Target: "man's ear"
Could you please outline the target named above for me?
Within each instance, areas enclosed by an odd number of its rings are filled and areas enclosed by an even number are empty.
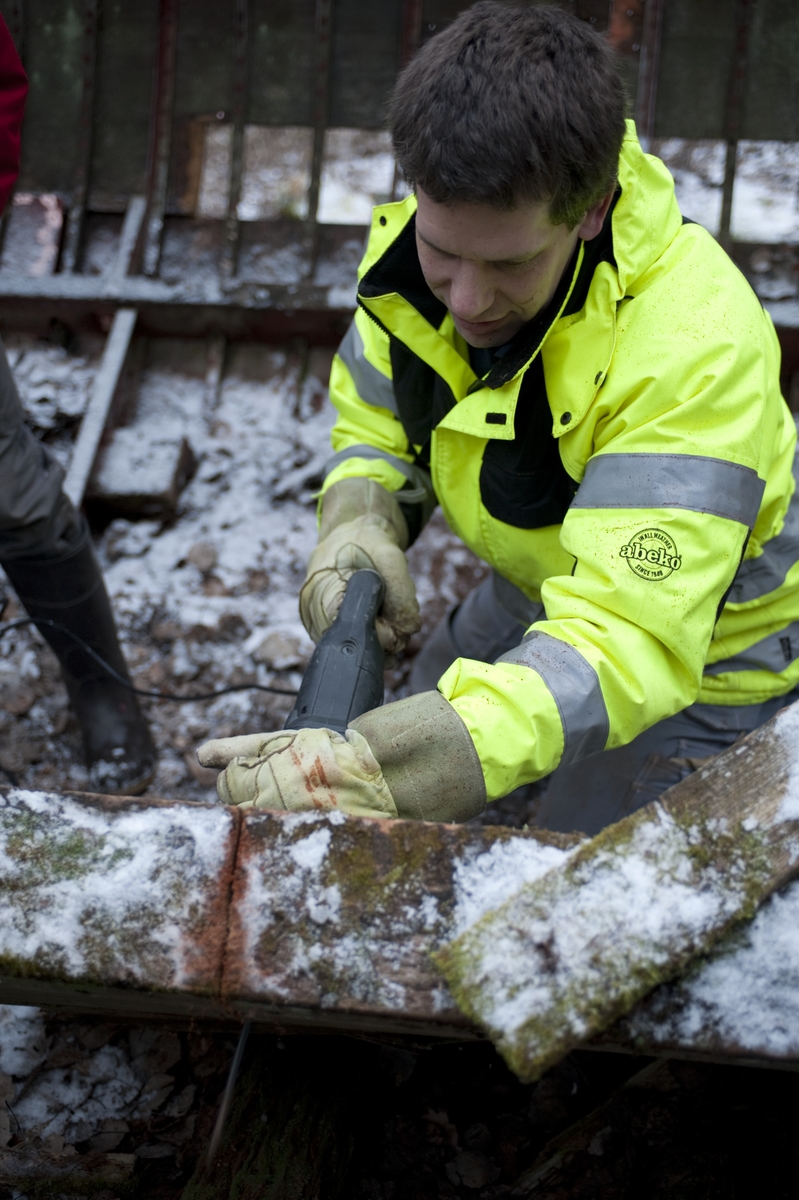
[[[613,189],[600,201],[588,209],[578,230],[578,236],[585,241],[591,240],[597,236],[601,230],[616,191],[615,183]]]

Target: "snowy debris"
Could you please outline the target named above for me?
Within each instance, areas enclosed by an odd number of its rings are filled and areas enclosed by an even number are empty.
[[[220,807],[131,804],[122,808],[80,803],[67,796],[13,789],[0,799],[0,959],[10,974],[185,990],[210,986],[218,972],[225,930],[222,888],[233,828],[231,813]]]

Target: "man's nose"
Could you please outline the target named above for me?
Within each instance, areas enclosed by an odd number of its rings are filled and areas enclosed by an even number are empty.
[[[478,265],[462,260],[452,273],[448,307],[454,315],[468,321],[478,321],[491,307],[494,300],[494,292],[485,274]]]

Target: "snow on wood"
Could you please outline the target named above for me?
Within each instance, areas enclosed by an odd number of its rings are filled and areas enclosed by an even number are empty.
[[[208,992],[217,985],[226,929],[226,889],[234,846],[235,816],[220,806],[52,794],[7,788],[0,795],[0,970],[6,976],[164,991]]]
[[[602,843],[504,828],[361,820],[333,814],[238,813],[220,806],[0,790],[0,1003],[48,1003],[93,1012],[249,1017],[268,1025],[473,1039],[480,1032],[457,1003],[433,957],[449,944],[480,947],[477,986],[518,987],[503,1012],[542,996],[555,1013],[547,1032],[561,1040],[544,1051],[553,1059],[568,1045],[590,1045],[600,1001],[591,990],[600,978],[607,988],[606,1006],[629,1005],[662,979],[688,966],[683,977],[659,987],[606,1032],[597,1043],[657,1054],[705,1054],[715,1058],[799,1063],[799,881],[767,901],[751,923],[736,925],[703,957],[718,925],[747,913],[780,872],[786,877],[799,850],[794,824],[799,803],[799,769],[793,768],[798,713],[790,710],[671,793],[661,806],[604,834]],[[538,1027],[530,1020],[525,1027],[490,1031],[521,1073],[528,1075]],[[737,820],[742,853],[735,854],[736,820],[729,813],[753,779],[760,782],[752,813]],[[529,899],[542,894],[553,907],[548,926]],[[587,967],[579,958],[580,936],[594,936]],[[562,954],[573,953],[571,980],[562,969]],[[552,881],[572,881],[571,901]],[[517,918],[514,929],[497,928],[510,911]],[[642,959],[647,934],[662,936]],[[489,930],[494,942],[475,941]]]
[[[799,706],[792,706],[649,806],[591,839],[538,881],[524,886],[507,902],[469,929],[435,957],[462,1008],[485,1028],[518,1076],[531,1081],[574,1047],[596,1036],[659,984],[676,976],[692,959],[707,952],[734,923],[751,917],[765,897],[789,880],[799,867]]]
[[[403,821],[351,819],[337,813],[278,814],[248,813],[243,825],[234,880],[231,936],[225,966],[224,991],[227,1002],[237,1001],[240,1010],[258,1018],[258,1006],[299,1006],[316,1011],[319,1025],[342,1023],[330,1018],[358,1014],[364,1024],[389,1028],[392,1018],[445,1034],[453,1025],[468,1033],[468,1027],[431,961],[430,952],[493,905],[502,901],[521,880],[534,880],[563,858],[569,839],[554,834],[522,834],[504,830]]]

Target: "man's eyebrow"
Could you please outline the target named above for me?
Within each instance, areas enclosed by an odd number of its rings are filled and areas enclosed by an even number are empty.
[[[520,265],[529,261],[536,257],[539,252],[537,250],[520,257],[491,260],[483,260],[493,265]],[[417,223],[416,230],[417,236],[426,245],[437,252],[454,258],[451,252],[444,250],[424,236],[419,229]]]

